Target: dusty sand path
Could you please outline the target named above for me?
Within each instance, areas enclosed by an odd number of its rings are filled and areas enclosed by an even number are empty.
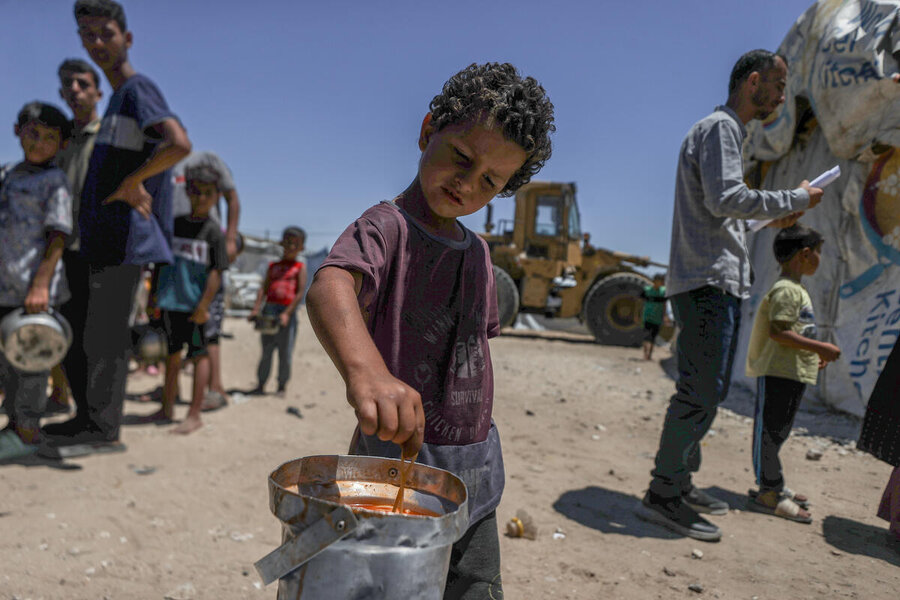
[[[725,532],[721,543],[709,544],[681,538],[638,520],[631,511],[646,487],[666,403],[674,386],[659,362],[638,361],[639,350],[597,346],[571,334],[510,335],[492,341],[496,381],[495,419],[500,427],[507,470],[507,489],[497,515],[504,521],[524,507],[541,528],[537,541],[501,537],[505,598],[739,598],[743,599],[824,598],[897,599],[900,588],[900,553],[886,546],[886,524],[873,516],[890,468],[868,456],[811,434],[852,436],[856,422],[820,413],[804,413],[800,421],[811,433],[791,436],[782,454],[790,485],[812,496],[814,524],[802,525],[742,511],[751,484],[749,411],[739,395],[721,412],[703,446],[704,466],[695,482],[717,492],[737,510],[716,519]],[[251,564],[280,544],[280,525],[269,512],[265,477],[278,464],[303,455],[344,453],[354,424],[341,382],[303,317],[294,362],[294,376],[287,399],[266,396],[204,415],[205,428],[187,437],[169,435],[164,426],[131,426],[122,434],[129,452],[70,460],[77,470],[57,470],[41,464],[0,466],[0,599],[198,599],[275,598],[275,585],[263,589]],[[259,342],[247,323],[228,319],[225,328],[236,336],[223,342],[227,386],[248,389],[253,385]],[[159,382],[143,375],[129,381],[132,393],[152,389]],[[145,414],[157,407],[128,401],[125,413]],[[828,444],[819,462],[805,460],[806,449]],[[289,406],[300,410],[302,419],[286,411]],[[670,358],[666,349],[659,349],[657,359]],[[694,583],[703,587],[700,593],[688,589]],[[566,537],[553,538],[558,527]]]

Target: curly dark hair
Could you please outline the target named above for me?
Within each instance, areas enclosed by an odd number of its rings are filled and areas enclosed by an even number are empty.
[[[450,78],[444,85],[441,93],[434,97],[429,104],[435,131],[439,131],[448,125],[472,121],[483,121],[488,119],[501,129],[507,139],[520,145],[526,151],[527,159],[523,165],[510,179],[499,195],[510,196],[542,168],[551,155],[550,133],[555,131],[553,107],[543,87],[532,77],[522,77],[514,66],[508,63],[488,63],[481,65],[473,63]]]

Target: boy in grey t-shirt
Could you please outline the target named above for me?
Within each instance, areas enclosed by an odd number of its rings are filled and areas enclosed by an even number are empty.
[[[456,220],[485,206],[496,194],[511,195],[541,168],[550,155],[549,133],[553,130],[553,108],[542,87],[533,78],[522,78],[511,64],[472,65],[451,78],[432,101],[421,127],[419,146],[422,153],[416,178],[393,200],[370,208],[342,234],[318,273],[306,299],[313,328],[345,380],[348,399],[356,411],[359,424],[351,451],[362,454],[398,457],[418,456],[419,462],[452,471],[464,480],[469,490],[470,527],[453,550],[444,598],[499,597],[501,592],[498,536],[495,511],[503,488],[503,467],[499,436],[492,421],[493,381],[488,340],[499,332],[495,286],[487,244]]]

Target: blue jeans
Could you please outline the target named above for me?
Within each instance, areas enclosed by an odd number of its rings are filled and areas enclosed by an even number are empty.
[[[677,497],[691,489],[691,473],[699,470],[701,459],[700,442],[709,429],[716,414],[718,405],[725,400],[728,392],[737,342],[739,337],[741,300],[713,286],[707,286],[670,297],[675,319],[680,329],[676,344],[678,375],[675,394],[671,397],[662,432],[649,490],[662,498]]]
[[[291,376],[291,363],[297,328],[297,320],[296,311],[291,315],[287,327],[282,327],[274,334],[261,336],[262,353],[257,373],[258,379],[258,387],[263,388],[269,378],[274,351],[278,350],[278,368],[277,381],[279,390],[284,389]],[[272,305],[266,305],[262,311],[267,314],[274,312],[266,309]]]

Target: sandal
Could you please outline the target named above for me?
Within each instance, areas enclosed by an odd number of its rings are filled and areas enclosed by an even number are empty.
[[[774,492],[765,492],[750,500],[746,506],[749,510],[765,514],[776,516],[800,523],[808,524],[812,523],[812,517],[809,512],[804,509],[792,499],[784,495],[778,495]],[[777,501],[774,507],[765,503],[766,500]]]
[[[810,501],[806,496],[795,492],[789,488],[785,487],[781,492],[781,496],[786,497],[792,500],[803,509],[809,509],[810,505]],[[753,501],[757,498],[759,491],[755,489],[748,489],[748,495]]]

